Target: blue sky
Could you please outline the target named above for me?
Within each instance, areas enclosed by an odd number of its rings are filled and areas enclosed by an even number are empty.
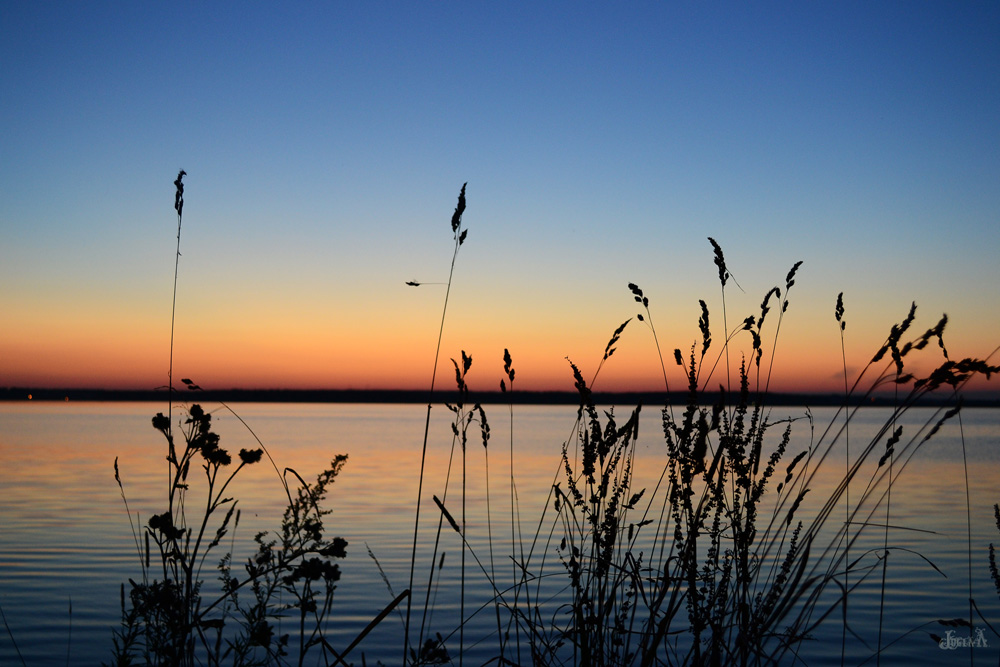
[[[405,280],[443,281],[451,253],[449,219],[460,186],[468,180],[468,240],[460,255],[444,355],[467,349],[491,363],[481,382],[493,386],[505,345],[522,360],[525,382],[562,388],[566,356],[593,367],[614,327],[634,313],[626,282],[637,281],[650,296],[667,346],[687,349],[697,332],[697,298],[719,299],[708,236],[719,240],[744,293],[726,294],[742,320],[796,260],[804,261],[784,344],[797,368],[817,345],[825,350],[816,377],[835,373],[840,344],[830,318],[837,292],[845,290],[857,358],[866,357],[915,299],[929,327],[947,310],[956,354],[985,356],[1000,342],[1000,225],[1000,6],[995,3],[703,3],[301,3],[287,9],[264,3],[94,3],[5,3],[0,10],[0,153],[0,311],[0,384],[156,386],[164,380],[176,229],[172,182],[181,167],[188,172],[178,300],[178,353],[208,385],[313,386],[420,384],[428,373],[443,293],[435,287],[406,289]],[[621,377],[610,381],[626,385],[650,350],[648,336],[633,326]]]

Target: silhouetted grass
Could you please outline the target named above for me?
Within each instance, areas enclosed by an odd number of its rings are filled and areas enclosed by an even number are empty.
[[[792,663],[819,627],[840,617],[842,663],[852,628],[850,597],[875,579],[884,600],[891,553],[908,551],[892,540],[892,490],[925,443],[947,422],[961,415],[961,391],[971,378],[1000,370],[982,359],[951,360],[942,340],[947,320],[904,343],[915,320],[915,304],[851,383],[847,370],[843,293],[838,296],[831,325],[839,326],[844,374],[844,402],[831,421],[818,429],[808,414],[809,447],[791,452],[794,419],[772,417],[769,392],[782,322],[801,262],[794,263],[781,285],[767,289],[758,310],[730,328],[726,286],[736,283],[719,242],[709,238],[719,278],[722,331],[713,333],[708,303],[699,300],[698,342],[664,356],[647,296],[634,282],[627,287],[641,310],[635,317],[653,335],[666,395],[671,396],[667,366],[675,363],[685,379],[685,399],[661,406],[663,446],[652,488],[637,488],[635,478],[641,406],[621,412],[596,406],[593,389],[603,366],[610,361],[631,318],[614,330],[589,382],[576,362],[568,362],[579,401],[577,415],[554,466],[551,487],[532,529],[527,529],[518,495],[514,406],[509,401],[509,516],[497,517],[498,526],[509,524],[510,552],[505,554],[493,525],[496,482],[490,475],[490,428],[486,410],[472,399],[466,380],[473,358],[463,350],[453,362],[457,392],[452,404],[451,452],[442,490],[428,494],[425,483],[431,409],[456,258],[467,236],[465,184],[450,222],[454,246],[435,351],[423,437],[407,589],[395,595],[389,576],[378,566],[394,600],[345,648],[339,651],[324,637],[325,620],[337,615],[332,603],[346,542],[325,536],[321,503],[347,457],[337,456],[313,484],[287,468],[278,474],[289,502],[279,532],[255,536],[256,552],[239,569],[233,562],[233,546],[218,559],[219,588],[210,592],[203,566],[237,528],[241,511],[225,491],[242,468],[258,462],[267,449],[241,450],[237,466],[211,429],[211,414],[195,403],[173,424],[173,316],[168,415],[157,414],[152,423],[166,438],[169,479],[165,511],[132,528],[144,576],[122,595],[123,624],[115,636],[115,664],[287,664],[291,649],[300,665],[307,655],[319,665],[341,664],[405,600],[398,636],[403,665],[463,664],[472,649],[465,627],[479,614],[491,615],[490,663],[509,665],[747,665]],[[484,452],[486,524],[474,529],[468,523],[469,431],[478,425]],[[895,396],[889,419],[866,442],[851,441],[850,427],[861,404],[889,385]],[[441,580],[457,566],[459,622],[435,614]],[[953,399],[922,423],[904,428],[902,418],[932,391]],[[943,360],[923,378],[910,373],[907,359],[936,340]],[[840,466],[830,455],[841,443],[846,451],[842,476],[830,491],[820,491],[819,472]],[[970,526],[970,618],[939,620],[945,626],[974,628],[973,613],[995,632],[972,598],[972,547]],[[205,471],[200,485],[205,508],[189,512],[190,464]],[[505,348],[501,392],[510,396],[514,389],[513,357]],[[290,612],[298,620],[294,637],[276,635],[274,619]],[[877,663],[899,638],[883,637],[881,619],[872,658]],[[442,539],[448,531],[460,536],[460,555],[446,560]],[[437,530],[422,533],[421,508],[433,501]],[[184,171],[177,178],[178,258]],[[988,567],[1000,593],[995,550],[990,546]],[[485,590],[491,591],[487,600],[468,600],[468,589]],[[485,531],[486,554],[472,547],[483,542],[472,530]],[[881,547],[869,547],[873,531],[881,531]],[[452,465],[461,466],[459,483],[452,482]],[[131,520],[116,460],[116,477]],[[418,584],[418,568],[426,570],[426,584]]]
[[[168,482],[164,511],[142,522],[129,509],[117,458],[113,466],[132,531],[142,574],[140,582],[130,579],[127,597],[124,583],[121,588],[122,624],[113,637],[112,664],[178,665],[287,663],[290,650],[300,666],[313,648],[326,660],[339,657],[323,636],[340,572],[336,560],[346,557],[346,540],[325,535],[324,516],[330,512],[320,506],[347,457],[338,454],[312,484],[287,467],[282,474],[252,429],[228,406],[224,406],[242,422],[261,446],[255,450],[240,449],[237,463],[212,429],[212,415],[196,403],[185,408],[186,416],[174,424],[173,346],[185,171],[181,170],[175,182],[175,209],[178,219],[168,376],[168,412],[155,414],[151,425],[166,438]],[[266,452],[274,467],[288,500],[279,531],[254,535],[255,551],[240,568],[233,564],[233,547],[240,517],[237,499],[227,495],[228,488],[244,467],[258,463]],[[297,618],[297,633],[280,635],[275,631],[277,618]],[[205,568],[209,556],[219,559],[208,564],[220,582],[215,586],[208,580]],[[188,378],[181,382],[190,390],[202,389]],[[227,552],[218,554],[227,535],[231,544]],[[197,504],[191,509],[188,497],[193,493]]]
[[[792,431],[791,419],[772,419],[767,399],[780,330],[800,262],[793,264],[782,286],[767,290],[758,313],[729,329],[725,289],[732,278],[721,245],[709,238],[719,272],[724,334],[722,345],[713,347],[708,305],[701,300],[700,342],[686,355],[676,348],[673,359],[687,377],[687,400],[681,405],[666,405],[661,411],[666,449],[658,484],[652,489],[633,489],[634,446],[638,435],[638,406],[621,423],[613,410],[599,411],[579,368],[570,362],[581,403],[572,436],[564,444],[560,470],[533,538],[524,536],[518,528],[511,406],[511,488],[512,580],[498,580],[491,532],[489,564],[480,568],[495,596],[497,662],[504,664],[652,665],[657,664],[778,664],[792,659],[820,625],[839,611],[842,625],[840,653],[845,661],[847,636],[852,633],[848,601],[853,591],[879,574],[883,600],[890,553],[906,550],[890,540],[892,490],[907,464],[944,423],[960,414],[960,391],[973,376],[995,373],[999,369],[980,359],[950,360],[942,338],[947,318],[909,342],[903,342],[916,317],[914,305],[850,386],[847,371],[843,294],[838,296],[834,317],[841,334],[845,384],[843,406],[810,447],[784,462]],[[887,384],[895,388],[894,407],[888,420],[860,450],[852,452],[848,433],[859,406]],[[905,435],[900,419],[929,392],[951,393],[953,406],[937,410],[915,433]],[[809,502],[819,471],[831,465],[830,451],[842,442],[846,451],[843,478],[828,495]],[[467,652],[462,628],[469,619],[464,613],[458,631],[437,635],[434,660],[410,650],[412,664],[427,664]],[[909,374],[904,359],[936,339],[944,360],[925,378]],[[636,284],[627,286],[643,310],[636,318],[647,325],[660,352],[647,297]],[[472,552],[464,521],[456,522],[443,500],[434,497],[442,516]],[[852,549],[875,530],[882,530],[882,547],[852,556]],[[459,413],[453,433],[464,449],[470,415]],[[749,354],[734,368],[732,350],[742,336],[749,337]],[[611,357],[627,322],[614,331],[597,370]],[[765,326],[774,298],[780,305],[769,346]],[[881,619],[874,661],[898,639],[883,638]],[[705,400],[715,382],[723,385],[715,403]],[[870,476],[859,495],[849,491],[862,475]],[[457,379],[464,397],[467,363]],[[486,415],[477,404],[478,414],[487,440]],[[837,507],[843,512],[843,523],[830,520]],[[666,363],[658,353],[668,396]],[[505,349],[505,371],[513,362]]]

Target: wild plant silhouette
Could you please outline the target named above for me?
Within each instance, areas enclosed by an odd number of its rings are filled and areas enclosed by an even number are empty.
[[[858,586],[878,581],[884,599],[886,574],[899,548],[889,538],[893,490],[909,462],[946,422],[961,419],[962,390],[972,378],[998,372],[988,359],[952,360],[943,340],[948,317],[908,341],[917,316],[915,303],[851,382],[845,350],[846,310],[843,292],[838,295],[831,324],[840,331],[844,381],[843,404],[829,424],[817,427],[809,417],[810,443],[807,449],[792,448],[794,419],[772,417],[770,388],[781,328],[802,261],[794,263],[779,284],[765,290],[758,311],[737,320],[727,310],[727,292],[738,285],[719,241],[708,238],[718,275],[719,315],[699,298],[698,339],[687,348],[661,349],[649,296],[634,282],[626,287],[641,311],[614,330],[589,381],[577,363],[567,360],[578,399],[577,416],[554,464],[548,499],[531,514],[520,505],[517,479],[513,355],[504,348],[501,387],[511,433],[505,493],[509,514],[493,516],[498,482],[490,470],[491,428],[486,408],[474,399],[467,380],[474,361],[464,350],[452,360],[457,398],[451,404],[451,454],[460,466],[456,483],[449,472],[437,493],[425,488],[427,453],[443,336],[458,254],[467,238],[465,184],[450,221],[453,249],[447,282],[407,281],[407,286],[445,286],[429,388],[406,587],[345,647],[333,647],[325,635],[326,621],[336,618],[335,592],[347,543],[326,533],[324,502],[347,457],[338,454],[313,483],[277,465],[265,446],[231,455],[212,428],[212,413],[195,402],[174,423],[173,340],[178,264],[175,259],[168,412],[152,419],[167,444],[168,482],[164,509],[133,529],[143,580],[122,587],[122,627],[114,634],[114,664],[304,664],[343,665],[358,652],[366,665],[364,638],[399,608],[398,662],[411,665],[460,664],[485,651],[468,637],[467,626],[478,614],[490,614],[490,663],[509,665],[789,665],[822,624],[841,624],[841,658],[844,662]],[[642,406],[624,410],[599,405],[593,388],[633,318],[653,337],[666,397],[672,396],[667,369],[672,363],[684,378],[683,399],[659,406],[663,449],[650,487],[636,488],[636,454]],[[240,565],[222,541],[239,527],[240,508],[226,490],[244,467],[257,464],[267,454],[288,500],[279,530],[255,535],[253,555]],[[462,545],[457,566],[459,622],[443,628],[432,592],[446,574],[442,539],[456,533]],[[859,406],[885,387],[893,387],[894,405],[887,421],[866,440],[850,439]],[[486,526],[469,523],[467,482],[477,427],[484,451]],[[950,401],[912,431],[900,427],[902,417],[934,391]],[[941,624],[971,629],[986,618],[971,595],[968,619],[940,619]],[[910,355],[935,353],[942,357],[929,374],[911,372]],[[829,491],[817,492],[819,472],[835,465],[841,480]],[[880,626],[871,658],[876,664],[892,649]],[[175,181],[179,259],[184,170]],[[884,537],[880,548],[861,550],[859,545],[878,529]],[[987,562],[1000,595],[996,553],[991,544]],[[294,617],[295,632],[278,634],[275,620]],[[426,504],[437,530],[426,530],[420,519]],[[846,459],[834,462],[830,451],[844,443]],[[190,498],[197,488],[204,505],[192,511]],[[132,521],[116,460],[116,479]],[[510,553],[497,547],[509,532]],[[218,586],[206,578],[214,564]],[[429,547],[429,563],[417,559]]]

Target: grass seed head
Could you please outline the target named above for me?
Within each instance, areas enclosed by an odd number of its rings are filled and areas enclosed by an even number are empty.
[[[458,199],[458,202],[451,221],[451,225],[453,233],[457,233],[461,225],[462,216],[466,207],[466,200],[465,196],[467,183],[462,186]],[[459,242],[464,241],[465,236],[464,231]]]
[[[182,213],[183,205],[183,198],[184,186],[182,180],[186,173],[184,170],[180,170],[174,184],[176,188],[175,197],[175,209],[179,217]]]
[[[707,237],[713,247],[715,256],[714,262],[717,266],[719,271],[719,276],[722,287],[724,287],[730,275],[726,265],[723,253],[721,246],[711,237]]]

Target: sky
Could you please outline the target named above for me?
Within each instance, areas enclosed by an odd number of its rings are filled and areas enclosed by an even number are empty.
[[[1000,342],[1000,4],[995,2],[687,3],[303,2],[132,3],[0,2],[0,386],[157,388],[167,384],[177,235],[173,180],[185,169],[172,372],[208,388],[427,388],[431,379],[454,245],[450,221],[463,183],[467,184],[466,239],[456,256],[441,345],[438,386],[452,386],[451,358],[472,355],[471,388],[498,390],[506,348],[514,360],[516,390],[573,390],[570,360],[592,379],[614,329],[632,317],[594,386],[613,391],[662,390],[661,347],[672,389],[684,387],[672,350],[700,346],[699,298],[708,305],[713,337],[706,368],[723,354],[724,331],[759,313],[762,296],[801,261],[781,323],[773,309],[763,330],[771,391],[835,391],[852,381],[915,301],[914,336],[949,316],[944,342],[952,358],[989,356]],[[721,245],[733,280],[722,290],[709,236]],[[649,316],[641,322],[628,283],[638,284],[649,301]],[[751,349],[745,332],[731,341],[729,368]],[[833,308],[841,291],[846,306],[843,347]],[[940,348],[929,347],[923,365],[939,363]]]

